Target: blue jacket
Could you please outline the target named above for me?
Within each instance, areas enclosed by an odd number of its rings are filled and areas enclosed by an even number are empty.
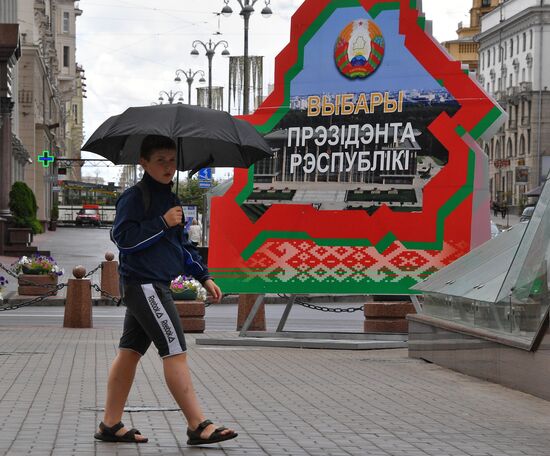
[[[150,206],[146,214],[142,192],[139,187],[134,186],[125,191],[118,199],[116,205],[116,214],[110,238],[119,248],[119,272],[123,282],[143,283],[160,282],[167,284],[180,274],[190,275],[202,282],[210,278],[208,270],[197,251],[188,240],[183,225],[169,228],[162,217],[170,208],[182,204],[171,190],[171,184],[160,184],[145,172],[143,180],[150,190]]]

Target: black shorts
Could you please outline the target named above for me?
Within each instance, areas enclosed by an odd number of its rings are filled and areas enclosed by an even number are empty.
[[[142,284],[129,283],[124,285],[122,294],[123,302],[127,306],[123,332],[118,348],[132,350],[144,356],[152,341],[162,358],[186,352],[186,344],[178,313],[175,307],[170,290],[167,285],[158,283]]]

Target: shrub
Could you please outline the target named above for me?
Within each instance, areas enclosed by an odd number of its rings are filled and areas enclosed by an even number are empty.
[[[37,219],[36,216],[38,208],[35,196],[31,189],[23,182],[15,182],[9,194],[9,206],[14,218],[14,226],[19,227],[31,228],[34,234],[41,233],[43,230],[41,225]]]
[[[54,221],[59,219],[59,208],[57,203],[54,203],[51,210],[50,215],[50,220]]]

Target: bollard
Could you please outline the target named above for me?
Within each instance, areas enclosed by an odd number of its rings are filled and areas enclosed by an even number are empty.
[[[115,256],[112,252],[106,252],[105,257],[106,261],[102,262],[101,279],[100,288],[111,295],[115,297],[120,297],[119,282],[118,263],[117,261],[113,261]],[[108,296],[102,293],[102,297],[108,297]]]
[[[257,294],[241,294],[240,293],[238,303],[237,331],[241,330],[258,296]],[[265,312],[265,304],[262,304],[248,329],[250,331],[266,331]]]
[[[92,308],[91,283],[89,279],[83,279],[86,273],[84,266],[77,266],[72,270],[75,279],[69,279],[68,284],[67,295],[65,307],[63,327],[72,328],[92,328]]]

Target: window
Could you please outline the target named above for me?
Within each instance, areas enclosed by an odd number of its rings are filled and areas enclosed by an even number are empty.
[[[519,152],[520,156],[526,155],[525,154],[525,139],[523,135],[520,137],[520,141]]]
[[[527,39],[525,31],[522,35],[522,49],[524,53],[526,50],[526,45]]]
[[[520,50],[519,51],[520,47],[520,42],[519,35],[517,35],[516,38],[516,54],[519,54]]]
[[[525,76],[526,78],[525,68],[523,68],[522,71],[522,82],[525,82],[526,81]]]
[[[63,49],[63,67],[67,68],[70,66],[69,63],[70,59],[69,54],[69,46],[64,46]]]
[[[529,31],[530,39],[530,49],[534,48],[533,47],[533,31],[531,30]]]
[[[73,116],[75,125],[78,125],[78,105],[74,104],[73,105]]]
[[[490,5],[491,1],[489,0],[482,0],[482,7],[490,7]]]
[[[487,52],[487,61],[489,67],[491,64],[491,51],[490,48]]]
[[[513,39],[510,39],[510,57],[514,56],[513,55],[513,49],[514,47],[513,43]]]
[[[70,17],[69,12],[63,12],[63,33],[69,33],[70,31]]]
[[[493,65],[495,65],[496,53],[496,48],[493,48]]]

